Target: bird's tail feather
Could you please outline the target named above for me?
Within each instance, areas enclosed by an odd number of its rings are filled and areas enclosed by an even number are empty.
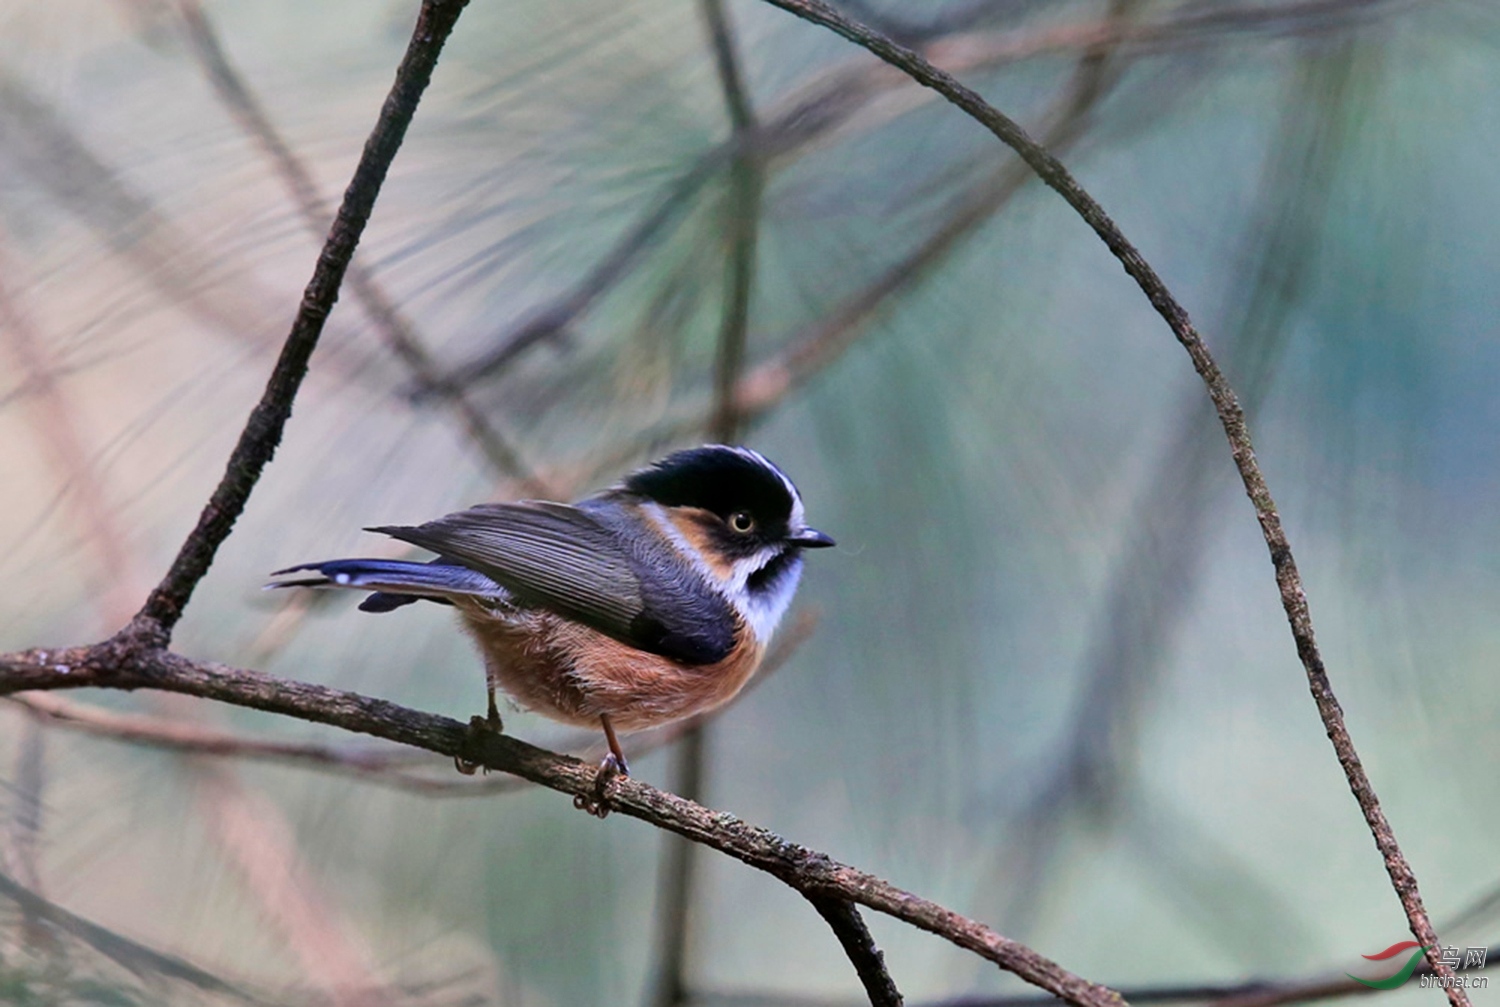
[[[362,610],[376,612],[388,611],[422,599],[447,602],[454,596],[504,596],[506,592],[502,586],[483,574],[441,559],[428,563],[374,559],[345,559],[304,564],[276,571],[272,577],[297,576],[268,583],[265,588],[308,587],[335,587],[367,590],[374,593],[359,606]]]

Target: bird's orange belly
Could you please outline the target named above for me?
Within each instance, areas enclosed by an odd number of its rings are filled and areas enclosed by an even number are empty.
[[[760,664],[764,648],[752,642],[739,645],[722,661],[707,665],[688,665],[635,649],[596,631],[548,613],[529,613],[514,617],[499,617],[487,610],[461,606],[464,622],[484,655],[489,679],[524,707],[565,723],[597,727],[600,715],[608,715],[617,731],[638,731],[715,709],[738,693]],[[748,641],[748,631],[741,627],[735,638]]]

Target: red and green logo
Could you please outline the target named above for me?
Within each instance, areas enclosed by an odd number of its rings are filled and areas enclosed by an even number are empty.
[[[1408,940],[1394,944],[1383,951],[1375,954],[1361,956],[1368,960],[1377,961],[1388,960],[1409,949],[1414,949],[1401,969],[1390,977],[1379,980],[1366,979],[1346,973],[1348,977],[1363,985],[1374,989],[1389,990],[1399,987],[1409,979],[1429,948],[1421,946],[1415,941]]]

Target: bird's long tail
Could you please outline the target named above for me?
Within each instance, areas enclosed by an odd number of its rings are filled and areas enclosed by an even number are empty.
[[[483,574],[440,557],[429,563],[373,559],[344,559],[304,564],[276,571],[272,577],[297,576],[268,583],[265,588],[310,587],[330,587],[359,589],[374,592],[359,605],[361,611],[384,612],[424,599],[450,604],[454,596],[504,597],[506,593],[502,586]]]

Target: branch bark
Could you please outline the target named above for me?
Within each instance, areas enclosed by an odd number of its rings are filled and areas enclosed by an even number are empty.
[[[793,15],[831,30],[930,87],[982,125],[1013,150],[1084,219],[1132,277],[1182,345],[1203,380],[1230,445],[1232,457],[1257,516],[1272,561],[1281,599],[1312,696],[1352,793],[1360,807],[1415,938],[1428,949],[1427,958],[1437,975],[1448,978],[1453,974],[1439,959],[1438,940],[1422,900],[1415,875],[1401,850],[1355,748],[1317,646],[1307,598],[1281,519],[1258,463],[1242,406],[1187,314],[1156,273],[1100,205],[1077,183],[1065,166],[1013,121],[973,91],[911,50],[846,17],[822,0],[765,0]],[[1452,1007],[1469,1007],[1468,997],[1461,988],[1446,989]]]

